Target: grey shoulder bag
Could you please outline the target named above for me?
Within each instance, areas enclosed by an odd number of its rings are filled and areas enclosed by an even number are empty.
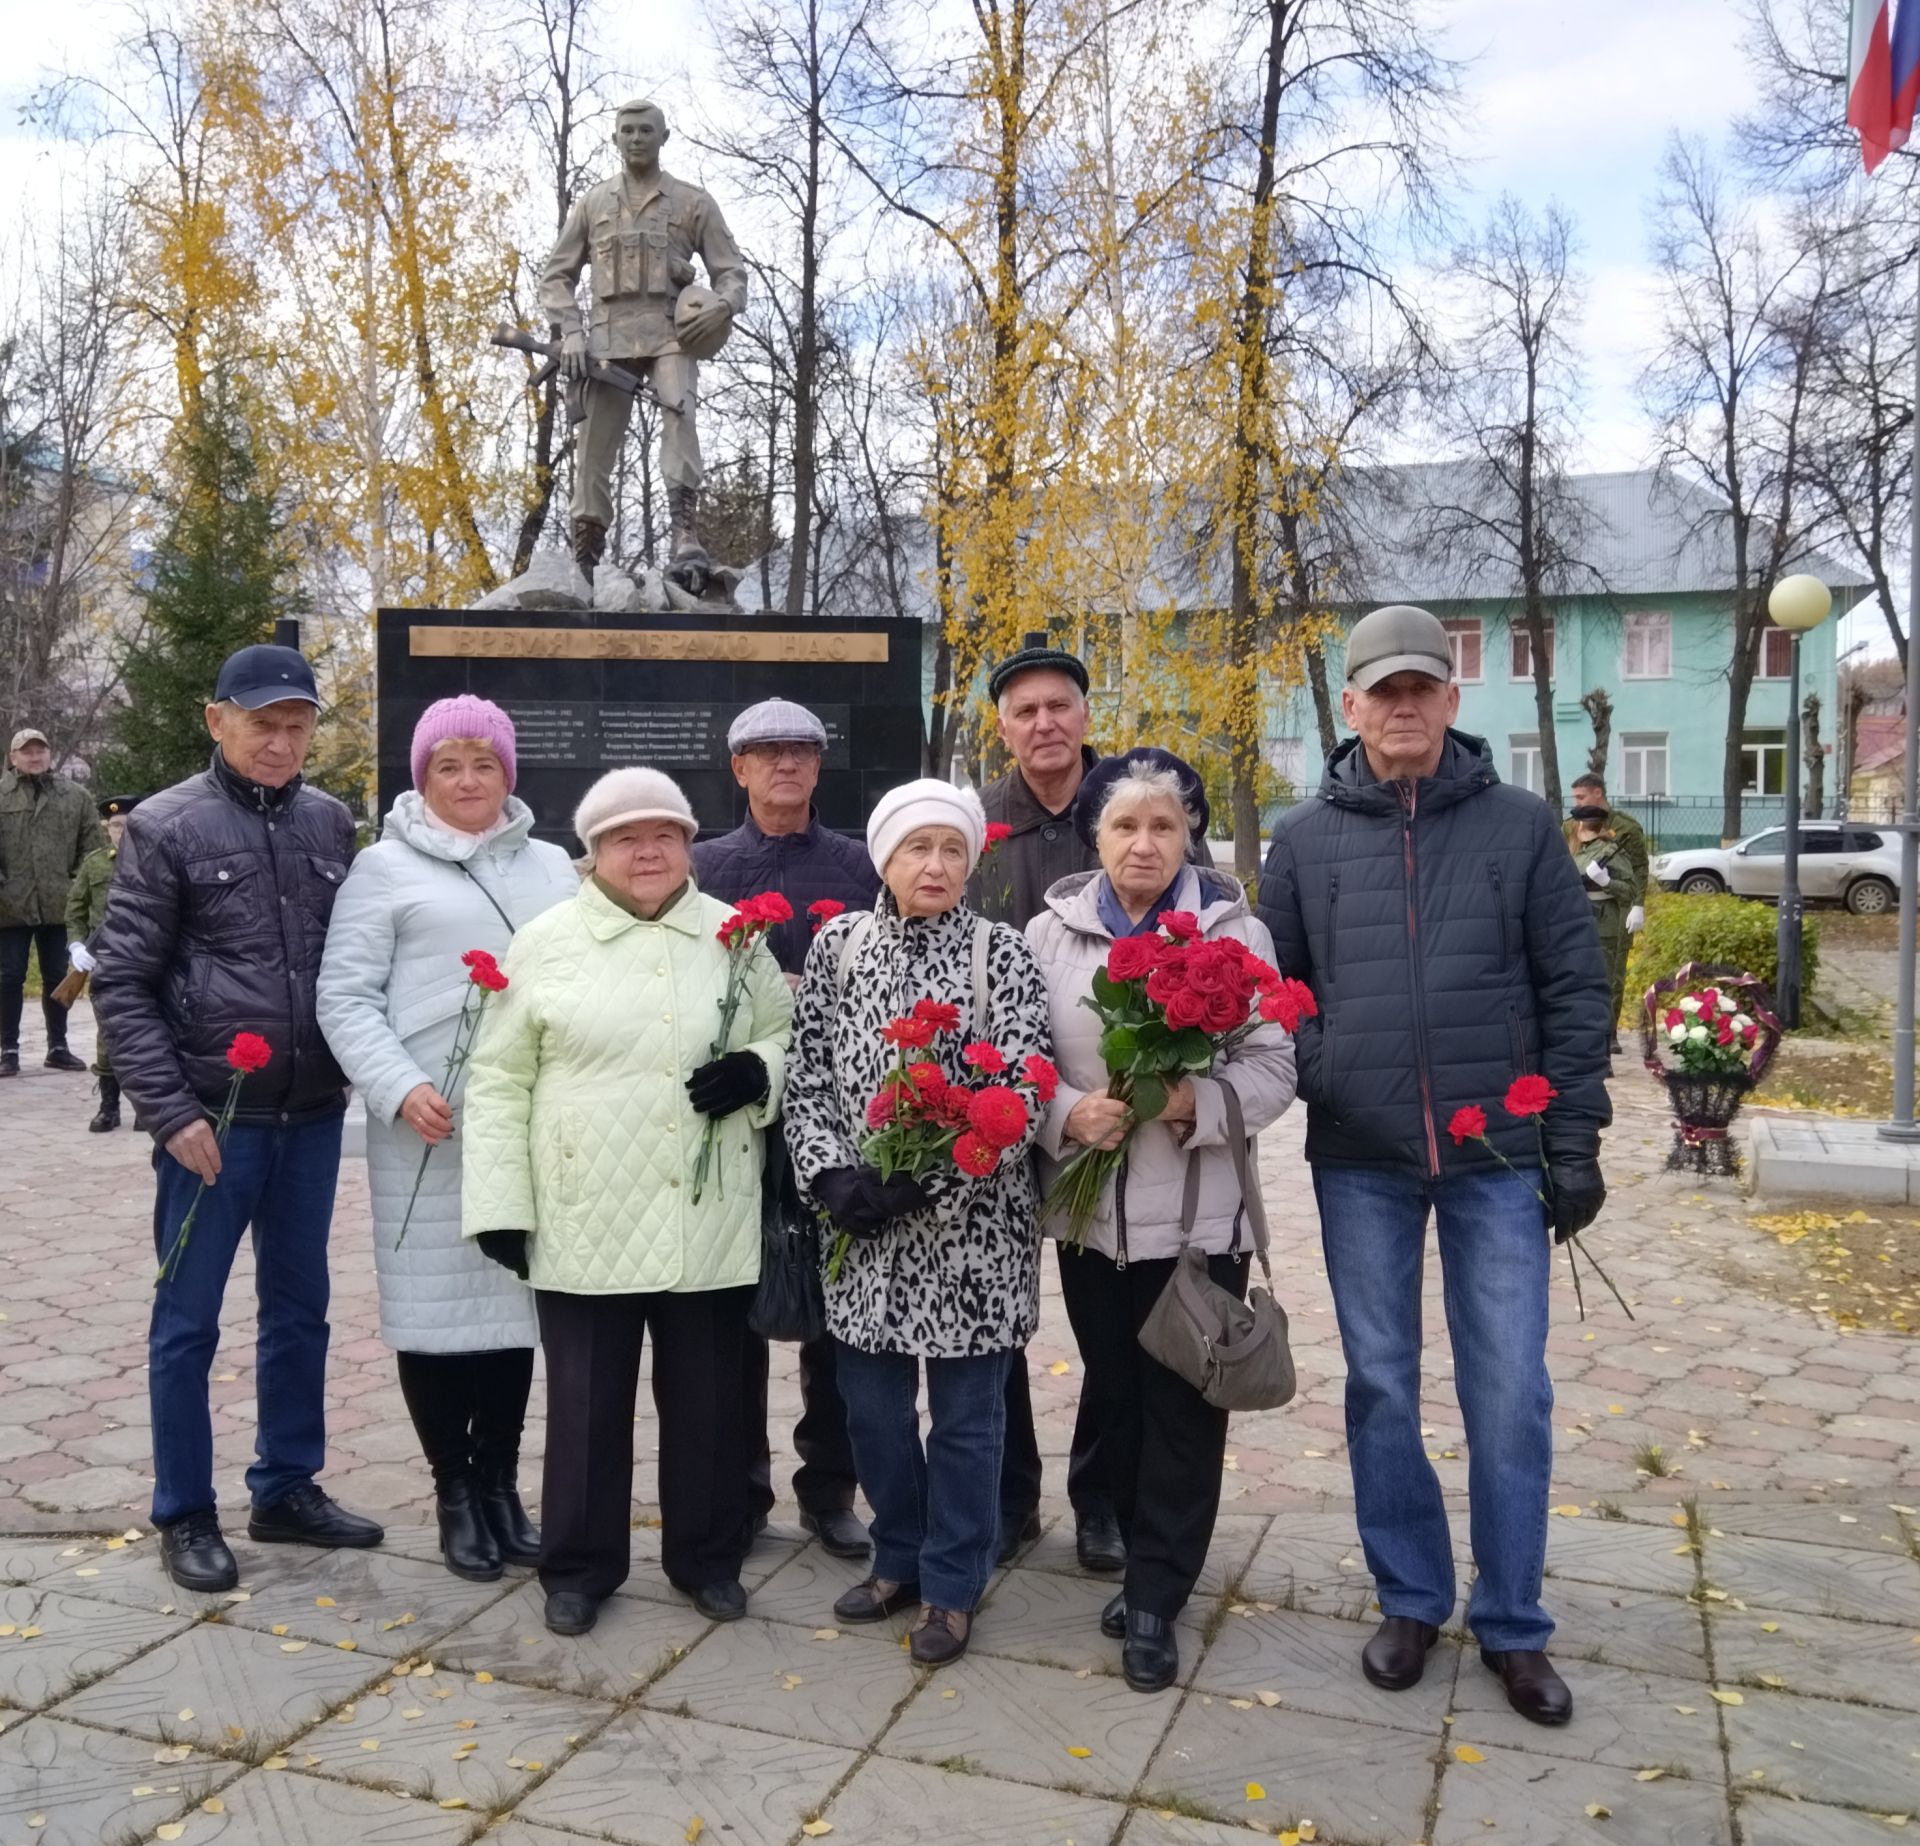
[[[1234,1412],[1279,1408],[1295,1396],[1296,1376],[1289,1345],[1287,1316],[1273,1295],[1265,1212],[1250,1162],[1241,1104],[1232,1084],[1220,1081],[1228,1117],[1228,1143],[1266,1287],[1252,1286],[1244,1303],[1210,1278],[1205,1254],[1191,1244],[1197,1219],[1203,1161],[1190,1152],[1184,1186],[1180,1248],[1172,1275],[1139,1331],[1139,1344],[1153,1358],[1193,1386],[1213,1406]]]

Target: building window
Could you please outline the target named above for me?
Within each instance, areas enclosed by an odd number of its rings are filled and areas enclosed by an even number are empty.
[[[1784,730],[1748,731],[1742,738],[1742,792],[1751,795],[1784,796],[1786,789],[1786,746]]]
[[[1510,626],[1510,677],[1517,681],[1531,681],[1534,677],[1530,632],[1517,617]],[[1552,680],[1554,661],[1554,627],[1550,618],[1545,624],[1546,656],[1545,667],[1547,680]]]
[[[1664,679],[1671,675],[1671,622],[1669,614],[1663,611],[1635,611],[1625,617],[1623,675],[1627,678]]]
[[[1442,625],[1448,636],[1456,681],[1478,683],[1483,679],[1482,624],[1478,618],[1444,620]]]
[[[1758,677],[1762,679],[1785,679],[1790,676],[1793,638],[1789,631],[1769,625],[1761,630]]]
[[[1542,763],[1540,737],[1538,733],[1510,734],[1510,782],[1515,786],[1537,794],[1544,794],[1545,787]]]
[[[1623,795],[1630,799],[1662,798],[1668,795],[1668,739],[1665,733],[1625,733],[1623,737]]]

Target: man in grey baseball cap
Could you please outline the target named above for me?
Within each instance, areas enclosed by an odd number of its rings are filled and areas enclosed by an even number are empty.
[[[1361,1654],[1364,1675],[1390,1692],[1413,1687],[1454,1607],[1455,1573],[1445,1504],[1420,1428],[1421,1287],[1429,1216],[1437,1226],[1458,1392],[1470,1451],[1474,1584],[1466,1620],[1515,1711],[1541,1725],[1567,1722],[1573,1698],[1544,1651],[1554,1626],[1541,1601],[1553,1442],[1547,1365],[1548,1289],[1554,1245],[1590,1225],[1606,1198],[1597,1152],[1611,1110],[1605,1086],[1610,997],[1597,931],[1555,817],[1535,794],[1500,784],[1485,741],[1454,728],[1460,701],[1445,628],[1425,609],[1397,604],[1367,614],[1350,633],[1342,712],[1356,735],[1333,750],[1318,797],[1296,804],[1276,827],[1258,897],[1284,972],[1311,983],[1319,1011],[1296,1035],[1299,1092],[1308,1104],[1307,1149],[1348,1373],[1345,1397],[1358,1525],[1384,1620]],[[1517,1114],[1505,1101],[1519,1077],[1546,1091],[1545,1114]]]
[[[699,889],[728,903],[771,889],[788,899],[795,916],[769,933],[769,945],[783,971],[796,988],[818,921],[808,908],[823,901],[844,908],[871,908],[880,882],[865,846],[820,825],[812,804],[830,739],[818,714],[790,700],[774,697],[743,709],[728,729],[732,772],[747,796],[747,818],[729,833],[695,844],[691,856]],[[800,1464],[792,1479],[802,1522],[835,1557],[867,1556],[870,1539],[853,1510],[856,1479],[844,1405],[838,1392],[831,1339],[823,1338],[798,1348],[803,1411],[794,1433]],[[747,1404],[751,1505],[763,1519],[774,1503],[767,1435],[769,1348],[757,1335],[748,1341]],[[779,1135],[771,1135],[766,1183],[795,1222],[803,1215]]]

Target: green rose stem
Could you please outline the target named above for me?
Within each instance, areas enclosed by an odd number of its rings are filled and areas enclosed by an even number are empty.
[[[441,1085],[441,1092],[451,1108],[455,1087],[472,1055],[485,1003],[492,989],[481,982],[477,968],[465,997]],[[400,1248],[404,1243],[429,1160],[438,1144],[429,1142],[424,1147],[395,1249]],[[504,985],[506,977],[498,976]]]
[[[271,1050],[266,1041],[254,1034],[242,1032],[236,1035],[226,1055],[233,1073],[214,1128],[217,1147],[223,1147],[235,1113],[240,1089],[247,1075],[263,1067],[270,1060]],[[176,1239],[163,1258],[156,1274],[156,1287],[176,1274],[201,1202],[209,1183],[204,1178],[199,1184]]]

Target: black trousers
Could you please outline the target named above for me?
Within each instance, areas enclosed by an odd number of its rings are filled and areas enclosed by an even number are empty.
[[[1023,1521],[1039,1509],[1043,1464],[1038,1450],[1025,1350],[1014,1353],[1007,1377],[1005,1400],[1005,1439],[1001,1483],[1001,1513],[1003,1521]],[[1067,1492],[1075,1513],[1081,1517],[1113,1509],[1113,1496],[1105,1474],[1100,1437],[1100,1419],[1084,1390],[1078,1407],[1067,1476]]]
[[[42,1009],[50,1050],[67,1046],[67,1009],[52,999],[53,990],[69,971],[64,924],[43,924],[0,927],[0,1050],[19,1051],[24,995],[30,954],[37,954],[42,990]]]
[[[1134,1260],[1124,1269],[1095,1251],[1059,1249],[1063,1299],[1084,1365],[1083,1416],[1090,1408],[1100,1424],[1103,1469],[1129,1553],[1123,1589],[1127,1607],[1171,1620],[1186,1604],[1202,1569],[1218,1511],[1228,1418],[1189,1384],[1145,1354],[1136,1337],[1175,1267],[1172,1259]],[[1208,1258],[1209,1273],[1218,1284],[1244,1299],[1247,1282],[1247,1261],[1223,1256]]]
[[[800,1462],[791,1480],[801,1510],[818,1515],[852,1508],[857,1480],[845,1406],[838,1388],[834,1340],[825,1336],[799,1346],[799,1379],[803,1409],[794,1431],[794,1446]],[[750,1454],[748,1496],[750,1517],[756,1522],[767,1516],[775,1503],[770,1442],[768,1438],[770,1343],[749,1330],[744,1351],[743,1387]]]
[[[533,1372],[534,1351],[531,1347],[444,1354],[400,1351],[396,1356],[402,1395],[437,1485],[471,1473],[510,1480],[517,1463]]]
[[[541,1581],[547,1592],[578,1591],[599,1598],[612,1593],[630,1575],[634,1413],[644,1336],[650,1331],[654,1341],[652,1389],[659,1422],[658,1500],[661,1508],[663,1569],[670,1582],[685,1590],[737,1579],[752,1536],[748,1507],[743,1378],[752,1286],[686,1293],[591,1295],[535,1291],[548,1381],[547,1445],[543,1479]]]

